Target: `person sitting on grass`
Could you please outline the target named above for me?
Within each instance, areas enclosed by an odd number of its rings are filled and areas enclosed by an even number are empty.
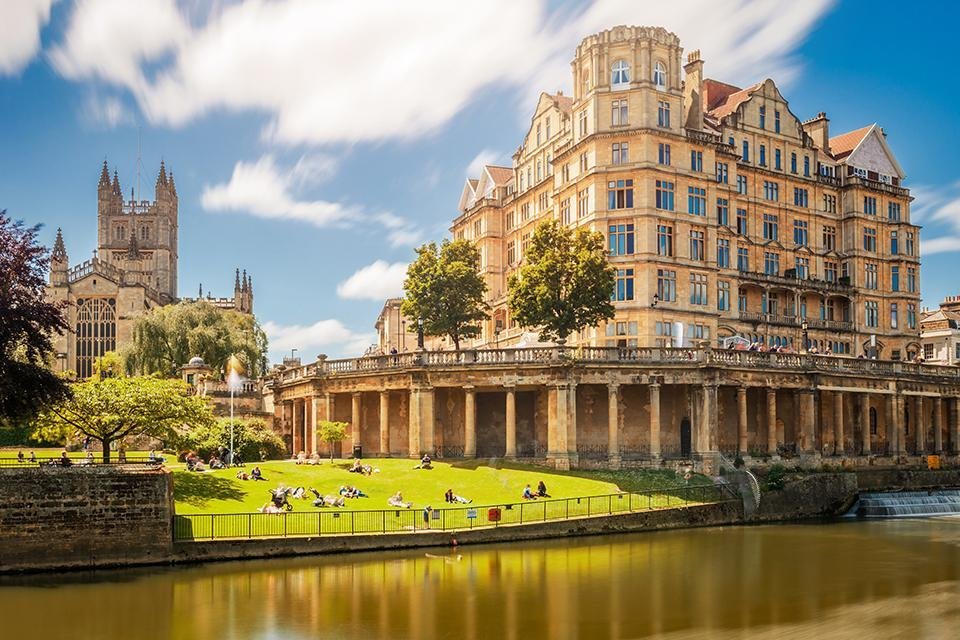
[[[352,473],[358,473],[363,474],[364,470],[363,469],[363,465],[360,458],[355,458],[352,466],[349,471]]]
[[[413,502],[404,502],[402,495],[399,490],[395,495],[388,499],[388,505],[395,507],[408,509],[413,507]]]
[[[34,463],[38,462],[34,451],[31,450],[29,456],[29,462]]]
[[[536,500],[537,496],[533,492],[529,484],[527,484],[524,489],[522,493],[522,498],[526,500]]]
[[[262,476],[262,472],[258,466],[255,466],[251,472],[250,476],[252,480],[266,480],[266,478]]]
[[[63,451],[61,455],[60,462],[61,466],[71,466],[72,463],[68,456],[66,451]]]
[[[241,480],[246,481],[250,479],[248,474],[242,470],[238,470],[236,476],[237,479]]]
[[[210,469],[213,470],[226,468],[223,463],[217,455],[218,454],[213,454],[210,459],[208,464]]]
[[[22,451],[23,450],[19,450],[17,455],[18,463],[23,463],[25,459],[25,457]]]
[[[311,455],[306,464],[313,465],[317,465],[321,464],[321,460],[319,454],[315,450]]]
[[[547,493],[547,489],[545,484],[542,480],[538,482],[537,493],[537,497],[550,498],[549,494]]]
[[[414,467],[414,469],[432,469],[432,462],[430,457],[428,454],[424,454],[424,455],[421,459],[420,464]]]
[[[297,454],[295,464],[300,465],[304,464],[306,461],[306,457],[304,452],[301,452]]]
[[[445,501],[449,503],[460,504],[468,504],[472,502],[472,499],[468,499],[464,497],[458,495],[454,493],[452,489],[448,489],[445,495]]]

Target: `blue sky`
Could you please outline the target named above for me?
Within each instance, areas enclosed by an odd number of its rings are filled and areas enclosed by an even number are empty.
[[[949,272],[960,264],[960,183],[952,157],[960,146],[954,61],[947,49],[960,9],[944,2],[937,12],[899,3],[814,0],[802,3],[755,0],[695,0],[653,4],[621,0],[582,2],[371,2],[143,0],[19,0],[0,3],[0,23],[11,27],[0,44],[0,206],[29,223],[43,223],[45,243],[62,227],[72,263],[87,259],[95,246],[96,182],[103,159],[118,170],[126,193],[135,184],[138,130],[142,140],[142,198],[150,197],[161,157],[174,172],[180,197],[180,295],[196,295],[199,284],[219,295],[231,294],[233,268],[246,268],[255,281],[255,310],[271,337],[274,359],[296,346],[304,357],[353,354],[374,340],[373,324],[384,297],[397,293],[414,245],[446,235],[469,167],[487,161],[506,163],[521,139],[539,91],[569,90],[569,60],[580,37],[616,24],[660,24],[678,33],[686,50],[701,48],[707,76],[742,85],[772,76],[801,120],[826,110],[833,135],[874,122],[885,128],[915,196],[913,219],[923,225],[923,305],[934,306],[946,295],[960,293]]]

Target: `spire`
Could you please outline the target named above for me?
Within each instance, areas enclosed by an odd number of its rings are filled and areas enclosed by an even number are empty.
[[[164,160],[161,160],[160,168],[157,179],[157,186],[164,185],[164,186],[168,184],[167,174],[166,172]]]
[[[253,292],[252,285],[252,276],[249,276],[247,282],[247,293],[252,297]]]
[[[118,176],[117,170],[114,169],[112,186],[112,190],[115,195],[122,196],[122,192]]]
[[[198,299],[202,299],[203,297],[203,292],[202,281],[199,285],[199,290]]]
[[[62,235],[62,230],[58,227],[57,233],[51,257],[52,261],[65,262],[67,261],[67,255]]]
[[[172,171],[169,172],[168,184],[171,191],[175,196],[176,194],[176,187],[174,181],[174,176]]]
[[[99,183],[99,188],[104,188],[110,186],[110,178],[106,159],[104,159],[100,176]]]
[[[240,291],[241,287],[240,282],[240,273],[239,268],[236,269],[235,280],[235,293]]]
[[[247,274],[245,268],[243,271],[242,280],[241,291],[246,294],[248,285],[247,282]]]

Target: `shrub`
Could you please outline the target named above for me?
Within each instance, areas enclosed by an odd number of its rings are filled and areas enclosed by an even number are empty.
[[[767,490],[782,490],[784,486],[786,470],[784,466],[780,464],[773,464],[770,468],[767,474],[766,481]]]
[[[268,428],[262,419],[238,419],[233,419],[235,450],[243,461],[256,461],[270,459],[279,459],[285,457],[285,446],[281,437]],[[220,449],[228,449],[230,444],[230,418],[222,418],[207,426],[201,426],[185,434],[179,444],[181,448],[196,451],[204,460]]]

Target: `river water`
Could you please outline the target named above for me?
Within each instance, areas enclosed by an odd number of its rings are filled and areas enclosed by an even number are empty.
[[[871,638],[960,638],[960,518],[928,519],[715,528],[434,550],[210,564],[199,566],[13,578],[0,581],[0,618],[3,638],[125,639],[129,638],[220,639],[392,638],[533,640],[539,638]]]

